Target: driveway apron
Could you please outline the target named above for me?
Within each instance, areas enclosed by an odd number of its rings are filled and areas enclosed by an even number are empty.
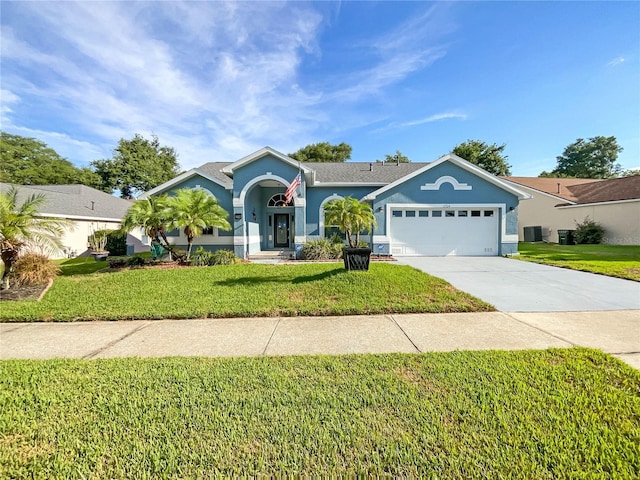
[[[407,264],[434,276],[443,278],[457,288],[494,305],[498,310],[508,312],[604,311],[609,310],[631,310],[640,309],[640,283],[596,274],[543,265],[502,257],[400,257],[399,263]]]

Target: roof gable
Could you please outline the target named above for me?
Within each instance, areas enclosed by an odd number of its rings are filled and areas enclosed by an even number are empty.
[[[276,158],[279,160],[296,168],[300,168],[306,175],[312,172],[312,170],[306,167],[301,163],[282,153],[275,150],[268,146],[266,146],[261,149],[234,162],[229,164],[220,170],[227,174],[233,175],[234,170],[258,160],[266,156],[271,156]]]
[[[227,162],[210,162],[197,168],[188,171],[142,194],[137,198],[144,199],[150,196],[163,192],[184,181],[195,176],[199,176],[219,185],[226,189],[230,189],[234,186],[232,180],[227,176],[222,173],[222,171],[226,166],[231,165]]]
[[[531,196],[503,181],[499,178],[489,173],[477,166],[453,154],[446,154],[435,161],[427,164],[416,170],[396,180],[364,197],[365,200],[373,200],[379,195],[417,176],[446,162],[452,163],[464,169],[488,182],[493,184],[506,191],[517,196],[520,199],[526,199],[531,198]]]

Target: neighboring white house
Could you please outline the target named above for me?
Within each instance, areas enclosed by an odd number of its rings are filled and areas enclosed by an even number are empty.
[[[88,236],[97,230],[120,228],[121,222],[132,202],[106,193],[84,185],[17,185],[19,203],[25,200],[31,194],[43,194],[47,200],[40,210],[41,217],[65,218],[72,222],[72,227],[66,230],[62,238],[63,250],[49,255],[53,258],[75,257],[88,253]],[[141,234],[134,232],[128,235],[127,244],[135,246],[135,251],[148,251],[149,247],[144,245],[140,241]],[[5,192],[12,186],[5,183],[0,183],[0,191]]]
[[[572,230],[587,217],[599,223],[605,230],[604,243],[622,245],[640,245],[640,176],[627,177],[603,180],[595,179],[517,177],[502,177],[518,188],[530,194],[533,198],[519,205],[518,226],[519,241],[524,241],[524,227],[541,227],[543,241],[558,242],[558,231],[563,229]]]

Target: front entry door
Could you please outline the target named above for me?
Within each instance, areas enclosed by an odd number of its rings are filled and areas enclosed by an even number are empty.
[[[274,247],[282,247],[286,248],[289,247],[289,214],[275,214],[274,217],[275,220],[274,225]]]

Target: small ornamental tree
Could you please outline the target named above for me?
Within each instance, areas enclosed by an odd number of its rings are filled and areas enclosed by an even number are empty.
[[[359,241],[361,232],[365,232],[369,233],[373,227],[377,225],[374,213],[370,205],[359,201],[354,198],[349,196],[349,197],[329,201],[324,207],[325,217],[325,223],[329,225],[336,225],[340,230],[344,232],[351,248],[355,248],[359,246]]]

